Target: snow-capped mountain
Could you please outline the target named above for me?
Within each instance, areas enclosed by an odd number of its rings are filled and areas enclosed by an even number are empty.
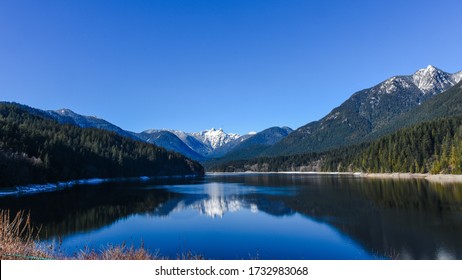
[[[227,133],[220,129],[212,129],[199,132],[189,133],[177,130],[161,129],[153,129],[145,131],[139,134],[140,138],[163,147],[169,150],[173,150],[193,158],[200,161],[206,159],[214,159],[223,157],[230,153],[244,155],[248,156],[260,153],[265,149],[282,139],[292,132],[292,129],[285,127],[281,128],[277,127],[273,127],[258,133],[253,132],[243,135],[232,133]],[[168,132],[173,134],[186,145],[179,145],[178,141],[170,137],[168,142],[165,134],[163,134],[162,141],[158,140],[160,132]],[[196,155],[194,157],[193,151]]]
[[[413,80],[411,81],[425,94],[436,94],[441,92],[445,90],[454,85],[460,81],[462,77],[462,71],[454,74],[450,74],[443,71],[431,65],[426,68],[420,69],[411,76],[408,76],[408,78]]]
[[[415,87],[424,95],[432,95],[437,94],[445,90],[459,82],[462,78],[462,71],[454,74],[447,73],[431,65],[427,67],[420,69],[412,75],[402,76],[396,76],[386,80],[373,88],[375,90],[374,94],[392,94],[404,88],[408,89]]]
[[[371,139],[381,134],[381,129],[387,126],[403,113],[407,112],[436,95],[450,88],[462,80],[462,71],[453,74],[445,72],[429,64],[429,66],[418,70],[411,75],[405,75],[392,77],[370,88],[355,93],[338,107],[333,109],[330,113],[318,121],[312,122],[301,127],[279,142],[265,152],[267,156],[311,152],[317,152],[348,145]]]
[[[52,110],[45,111],[31,108],[28,110],[34,110],[34,114],[39,114],[53,119],[61,123],[70,124],[85,128],[95,128],[112,131],[126,137],[132,138],[136,140],[143,141],[162,147],[170,151],[175,151],[195,160],[201,161],[208,158],[223,155],[229,152],[233,147],[251,136],[251,134],[242,135],[224,132],[223,129],[212,129],[194,133],[189,133],[177,130],[167,129],[152,129],[144,131],[140,133],[135,133],[121,129],[121,128],[103,119],[97,117],[80,115],[68,109]]]
[[[97,117],[80,115],[68,109],[52,110],[44,111],[35,109],[35,114],[40,114],[58,121],[57,122],[75,125],[85,128],[95,128],[112,131],[123,136],[157,145],[171,151],[177,152],[197,161],[202,161],[213,158],[218,158],[223,156],[234,150],[238,146],[259,134],[252,132],[241,136],[235,133],[227,133],[221,129],[212,129],[199,132],[190,133],[178,130],[166,129],[152,129],[144,131],[140,133],[135,133],[121,129],[121,128],[103,119]],[[265,138],[268,144],[272,141],[277,141],[286,136],[280,133]],[[268,138],[274,138],[273,140]]]
[[[416,71],[413,75],[397,76],[388,79],[374,87],[370,88],[364,105],[361,111],[367,111],[369,105],[372,109],[378,106],[384,95],[401,95],[413,102],[417,102],[417,105],[424,101],[433,95],[443,92],[456,84],[462,79],[462,71],[454,74],[447,73],[431,65],[427,67]],[[405,95],[402,94],[404,91]]]
[[[167,131],[175,135],[186,145],[193,151],[201,156],[201,157],[206,158],[213,156],[215,151],[219,151],[225,153],[232,148],[231,144],[242,137],[238,134],[224,132],[223,129],[216,129],[212,128],[212,129],[199,132],[191,133],[181,131],[177,130],[163,129],[153,129],[147,130],[141,133],[143,139],[146,139],[146,136],[151,135],[157,134],[162,131]],[[183,153],[183,151],[179,151],[177,152]]]
[[[209,146],[214,150],[230,142],[239,138],[240,136],[239,134],[229,133],[229,134],[225,132],[220,128],[220,129],[211,128],[213,129],[203,131],[196,133],[192,133],[192,137],[193,136],[197,139],[203,143],[208,145]]]

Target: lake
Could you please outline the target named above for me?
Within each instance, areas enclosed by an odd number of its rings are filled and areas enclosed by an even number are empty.
[[[0,208],[15,211],[22,209],[30,210],[32,222],[37,225],[42,225],[41,238],[42,242],[56,242],[65,253],[70,255],[86,247],[98,249],[109,244],[120,244],[124,242],[137,246],[141,244],[162,256],[173,258],[186,252],[201,254],[208,259],[445,259],[462,259],[462,184],[435,184],[422,179],[408,179],[404,180],[363,178],[351,175],[305,174],[231,174],[227,175],[208,175],[202,178],[163,179],[134,182],[106,182],[101,184],[81,185],[57,191],[29,195],[0,197]]]

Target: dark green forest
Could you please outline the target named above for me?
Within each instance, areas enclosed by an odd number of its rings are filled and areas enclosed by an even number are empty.
[[[267,157],[248,160],[234,161],[214,166],[209,166],[209,170],[225,172],[246,171],[304,171],[363,172],[378,173],[386,172],[439,173],[462,174],[462,115],[457,117],[443,118],[433,121],[421,123],[385,136],[375,141],[333,150],[321,153],[311,153],[289,156]]]
[[[59,124],[54,120],[32,114],[26,108],[13,104],[2,103],[0,107],[0,187],[4,187],[36,183],[64,181],[87,178],[106,178],[169,175],[200,175],[204,173],[204,169],[200,164],[181,155],[150,144],[123,137],[115,133],[92,128],[83,128],[66,124]]]

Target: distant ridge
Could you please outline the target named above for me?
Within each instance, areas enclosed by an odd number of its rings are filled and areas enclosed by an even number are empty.
[[[93,116],[84,116],[76,113],[69,109],[61,109],[59,110],[52,110],[44,111],[47,113],[54,119],[61,123],[73,124],[83,128],[91,127],[106,130],[115,132],[120,135],[131,138],[137,140],[141,140],[135,133],[127,131],[103,119]]]

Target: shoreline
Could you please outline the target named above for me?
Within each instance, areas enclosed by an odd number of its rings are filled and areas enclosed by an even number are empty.
[[[374,173],[352,172],[312,172],[292,171],[270,172],[260,172],[249,171],[245,172],[206,172],[206,175],[214,176],[225,175],[267,174],[296,174],[319,175],[346,175],[359,177],[364,178],[389,179],[424,179],[431,182],[436,183],[462,183],[462,175],[450,174],[441,174],[419,173]]]
[[[3,188],[5,189],[0,188],[0,197],[11,196],[17,196],[30,195],[39,193],[52,192],[61,190],[73,187],[79,185],[98,185],[109,182],[144,182],[152,180],[164,179],[183,178],[188,178],[199,177],[199,175],[186,174],[188,175],[168,175],[150,176],[128,177],[104,178],[91,178],[74,180],[63,182],[48,183],[38,184],[32,184]]]
[[[423,179],[433,183],[447,184],[452,183],[462,183],[462,175],[450,174],[411,173],[374,173],[352,172],[327,172],[309,171],[305,172],[301,171],[262,172],[247,171],[245,172],[206,172],[204,176],[233,176],[259,174],[292,174],[321,175],[329,175],[352,176],[363,178],[404,180],[415,179]],[[84,179],[62,182],[43,184],[33,184],[0,189],[0,197],[8,196],[29,195],[39,193],[56,191],[72,187],[78,185],[98,185],[107,182],[146,181],[160,179],[185,178],[198,177],[198,175],[173,175],[171,176],[147,176],[120,178],[96,178]]]

